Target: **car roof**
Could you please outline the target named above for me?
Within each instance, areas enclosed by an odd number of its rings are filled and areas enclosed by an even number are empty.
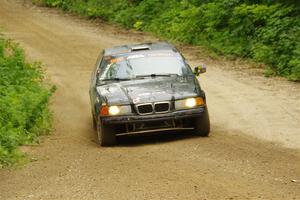
[[[113,47],[104,49],[104,56],[116,56],[122,54],[133,54],[137,52],[144,51],[169,51],[174,53],[178,53],[178,50],[172,45],[166,42],[158,42],[152,43],[153,42],[149,43],[131,44],[126,45],[118,46]]]

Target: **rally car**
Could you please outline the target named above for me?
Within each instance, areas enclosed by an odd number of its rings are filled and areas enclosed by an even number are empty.
[[[90,96],[93,125],[97,132],[98,139],[100,146],[110,146],[115,144],[117,135],[135,134],[175,130],[192,130],[196,135],[203,136],[208,136],[210,131],[210,122],[205,93],[201,88],[197,78],[198,75],[206,71],[206,67],[200,66],[196,67],[192,70],[183,55],[171,44],[164,42],[157,42],[155,43],[148,43],[118,46],[110,48],[104,49],[97,60],[95,68],[92,73],[89,92]]]

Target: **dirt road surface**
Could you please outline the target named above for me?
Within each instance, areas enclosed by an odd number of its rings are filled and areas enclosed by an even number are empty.
[[[23,5],[23,1],[13,0],[0,0],[0,26],[5,35],[16,39],[25,48],[29,58],[43,61],[50,79],[58,88],[51,105],[54,111],[54,124],[55,130],[52,136],[45,137],[40,145],[26,149],[36,161],[16,170],[0,170],[0,200],[35,200],[76,199],[80,200],[101,199],[107,200],[138,199],[300,199],[300,85],[277,78],[267,79],[257,74],[259,69],[244,70],[248,65],[232,61],[217,61],[206,56],[195,56],[194,49],[183,47],[184,54],[192,59],[191,64],[204,63],[208,66],[208,73],[201,77],[201,84],[207,93],[212,125],[212,132],[210,138],[199,138],[187,133],[170,133],[153,136],[126,137],[118,139],[118,146],[110,148],[100,148],[95,141],[95,134],[92,128],[88,95],[89,76],[98,55],[103,48],[120,44],[153,40],[150,36],[121,30],[111,26],[99,23],[92,23],[86,20],[66,15],[54,10]]]

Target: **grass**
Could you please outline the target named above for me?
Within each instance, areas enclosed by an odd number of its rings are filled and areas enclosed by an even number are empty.
[[[0,36],[0,168],[12,166],[22,163],[26,157],[18,148],[20,145],[38,143],[38,137],[41,135],[49,134],[51,130],[52,119],[52,115],[49,109],[49,99],[55,88],[48,85],[44,84],[44,73],[41,67],[41,63],[36,62],[32,63],[26,63],[23,49],[15,42]]]

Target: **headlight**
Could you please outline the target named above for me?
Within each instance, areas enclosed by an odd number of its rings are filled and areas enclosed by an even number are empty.
[[[196,99],[194,98],[189,98],[185,100],[185,106],[188,108],[192,108],[196,106]]]
[[[111,115],[109,116],[123,115],[130,114],[131,112],[131,107],[129,106],[110,106],[104,105],[101,107],[100,114],[102,116],[106,116]]]
[[[109,115],[118,115],[120,112],[120,110],[118,106],[110,106],[109,109]]]
[[[188,99],[179,100],[175,101],[175,108],[176,110],[180,110],[194,108],[198,106],[200,106],[204,105],[204,101],[202,97],[198,97],[194,98],[186,98]]]

